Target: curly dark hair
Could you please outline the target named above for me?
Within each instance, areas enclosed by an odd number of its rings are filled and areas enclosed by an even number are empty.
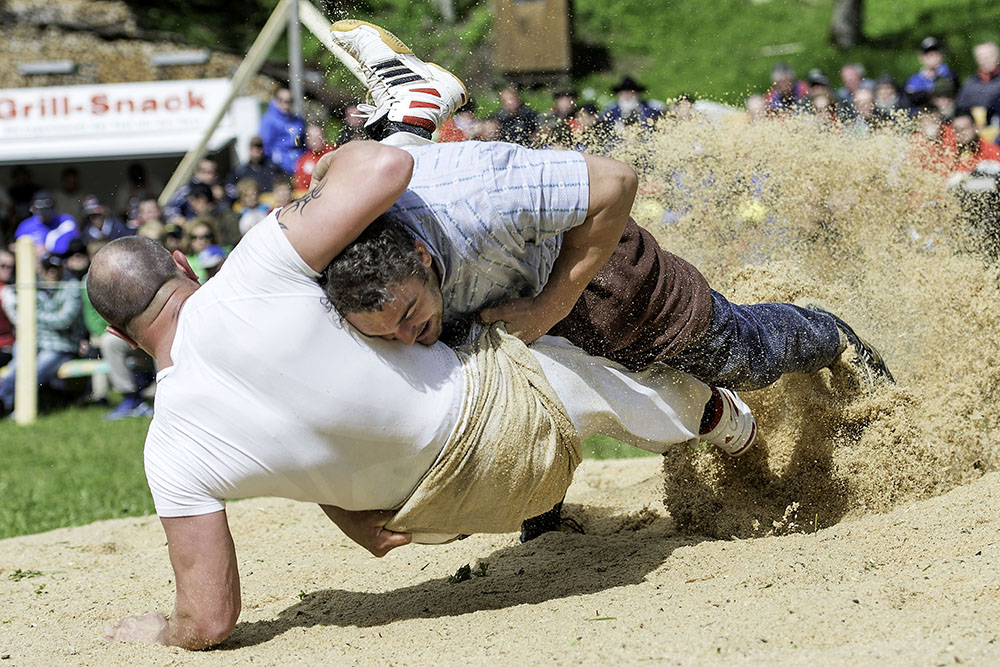
[[[395,298],[389,288],[413,276],[426,278],[426,271],[415,248],[413,236],[397,222],[383,215],[370,224],[355,241],[348,245],[324,270],[318,280],[324,292],[324,303],[329,308],[335,308],[341,313],[377,311]]]

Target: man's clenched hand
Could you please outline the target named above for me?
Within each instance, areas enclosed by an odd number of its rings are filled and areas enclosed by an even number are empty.
[[[411,535],[407,533],[399,533],[385,529],[385,526],[397,512],[376,510],[364,511],[348,511],[336,506],[328,505],[320,505],[327,515],[347,536],[377,557],[382,557],[392,549],[411,543]]]

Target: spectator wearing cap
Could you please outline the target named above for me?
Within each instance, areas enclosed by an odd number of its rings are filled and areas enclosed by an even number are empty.
[[[36,334],[37,346],[36,369],[38,386],[47,385],[55,379],[58,369],[63,363],[76,357],[80,341],[86,337],[82,316],[82,292],[80,282],[71,278],[63,280],[63,259],[52,253],[45,253],[41,259],[36,304]],[[16,372],[11,372],[0,381],[0,416],[5,416],[13,410],[15,379]],[[10,321],[16,321],[16,292],[9,286],[3,290],[3,305]],[[16,369],[16,349],[11,364],[12,370]]]
[[[816,95],[832,95],[829,78],[820,68],[813,68],[808,71],[806,78],[806,82],[808,90],[808,94],[810,98]]]
[[[233,169],[228,176],[226,184],[226,192],[229,199],[233,201],[239,200],[236,186],[239,181],[249,178],[257,182],[260,193],[267,193],[272,191],[275,177],[283,173],[281,169],[271,161],[265,152],[263,140],[258,136],[253,136],[249,143],[249,157],[247,161]]]
[[[612,90],[616,97],[616,101],[601,114],[600,123],[603,127],[610,128],[620,131],[626,126],[631,125],[652,126],[661,116],[664,109],[643,99],[642,95],[648,89],[630,76],[625,76]]]
[[[952,81],[957,86],[957,79],[949,67],[943,60],[943,45],[938,39],[932,36],[927,36],[919,43],[919,60],[921,64],[920,70],[913,74],[906,80],[903,90],[910,99],[911,106],[916,110],[930,106],[930,95],[938,78]]]
[[[13,253],[0,246],[0,369],[12,359],[12,350],[15,338],[13,325],[3,309],[3,294],[5,286],[14,286],[15,266],[15,259]]]
[[[304,151],[304,140],[305,122],[301,117],[295,114],[292,108],[292,95],[289,89],[282,87],[277,90],[262,117],[258,134],[262,140],[264,152],[273,163],[290,175],[294,172],[295,164]]]
[[[70,240],[79,236],[77,221],[71,216],[56,210],[54,199],[48,191],[40,190],[35,193],[31,203],[31,215],[20,223],[15,232],[15,239],[26,235],[31,237],[39,254],[44,251],[57,254],[64,252],[67,248]]]
[[[993,126],[989,131],[990,139],[996,138],[997,129],[1000,125],[1000,49],[995,42],[984,42],[974,46],[973,53],[978,68],[977,72],[968,78],[959,90],[956,102],[957,108],[971,111],[979,127]]]
[[[301,196],[309,189],[315,165],[323,155],[335,149],[336,146],[327,142],[322,126],[310,123],[306,128],[305,138],[306,144],[306,150],[296,163],[293,176],[295,192]]]
[[[206,277],[203,282],[208,280],[215,276],[221,268],[226,259],[228,254],[224,248],[216,244],[212,244],[198,252],[198,262],[205,273]]]
[[[837,121],[834,113],[833,94],[831,90],[828,76],[821,69],[813,68],[807,73],[806,80],[808,91],[806,110],[813,115],[824,124],[832,124]]]
[[[531,145],[539,128],[538,114],[523,103],[518,86],[508,82],[499,92],[501,108],[494,116],[499,126],[499,140],[524,145]]]
[[[106,243],[121,237],[134,235],[136,230],[131,228],[113,215],[109,215],[107,210],[95,195],[89,195],[83,201],[83,223],[81,231],[81,237],[91,255]]]
[[[470,95],[465,104],[458,108],[455,113],[439,126],[437,142],[456,142],[477,139],[480,134],[480,122],[476,115],[478,107],[474,98]]]

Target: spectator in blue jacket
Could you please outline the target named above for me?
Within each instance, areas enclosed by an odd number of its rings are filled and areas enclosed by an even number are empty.
[[[82,210],[85,218],[81,226],[80,235],[91,253],[95,252],[101,245],[115,239],[136,234],[136,230],[109,213],[106,207],[93,195],[88,195],[83,201]]]
[[[304,143],[305,121],[292,111],[292,94],[287,88],[280,88],[275,94],[261,120],[259,135],[263,142],[265,154],[288,174],[293,174],[296,163],[304,151]]]
[[[926,37],[919,44],[921,69],[909,77],[904,86],[904,91],[909,98],[912,105],[916,110],[930,106],[930,97],[937,79],[949,79],[957,86],[957,80],[948,65],[943,62],[943,47],[940,41],[934,37]]]
[[[645,100],[641,96],[647,89],[630,76],[625,76],[619,84],[613,88],[613,92],[616,96],[616,102],[606,109],[600,117],[600,124],[607,126],[611,126],[620,131],[624,126],[635,124],[650,126],[662,115],[663,109],[656,106]]]
[[[42,249],[51,253],[60,254],[65,252],[71,239],[78,237],[78,223],[72,216],[56,211],[54,199],[48,191],[40,190],[34,194],[31,204],[31,216],[21,221],[15,232],[15,239],[27,235],[31,236],[36,248],[40,253]]]

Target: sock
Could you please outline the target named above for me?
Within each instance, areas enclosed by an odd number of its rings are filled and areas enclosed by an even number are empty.
[[[385,117],[373,124],[364,128],[364,132],[371,140],[383,142],[391,145],[395,145],[394,141],[403,141],[406,146],[412,144],[406,136],[394,137],[396,134],[412,135],[420,143],[427,143],[431,141],[432,133],[426,129],[406,123],[390,121]],[[389,137],[395,138],[391,141]]]
[[[711,387],[712,395],[710,399],[706,404],[699,430],[699,435],[703,435],[709,433],[717,426],[721,419],[723,407],[721,395],[715,387]]]

